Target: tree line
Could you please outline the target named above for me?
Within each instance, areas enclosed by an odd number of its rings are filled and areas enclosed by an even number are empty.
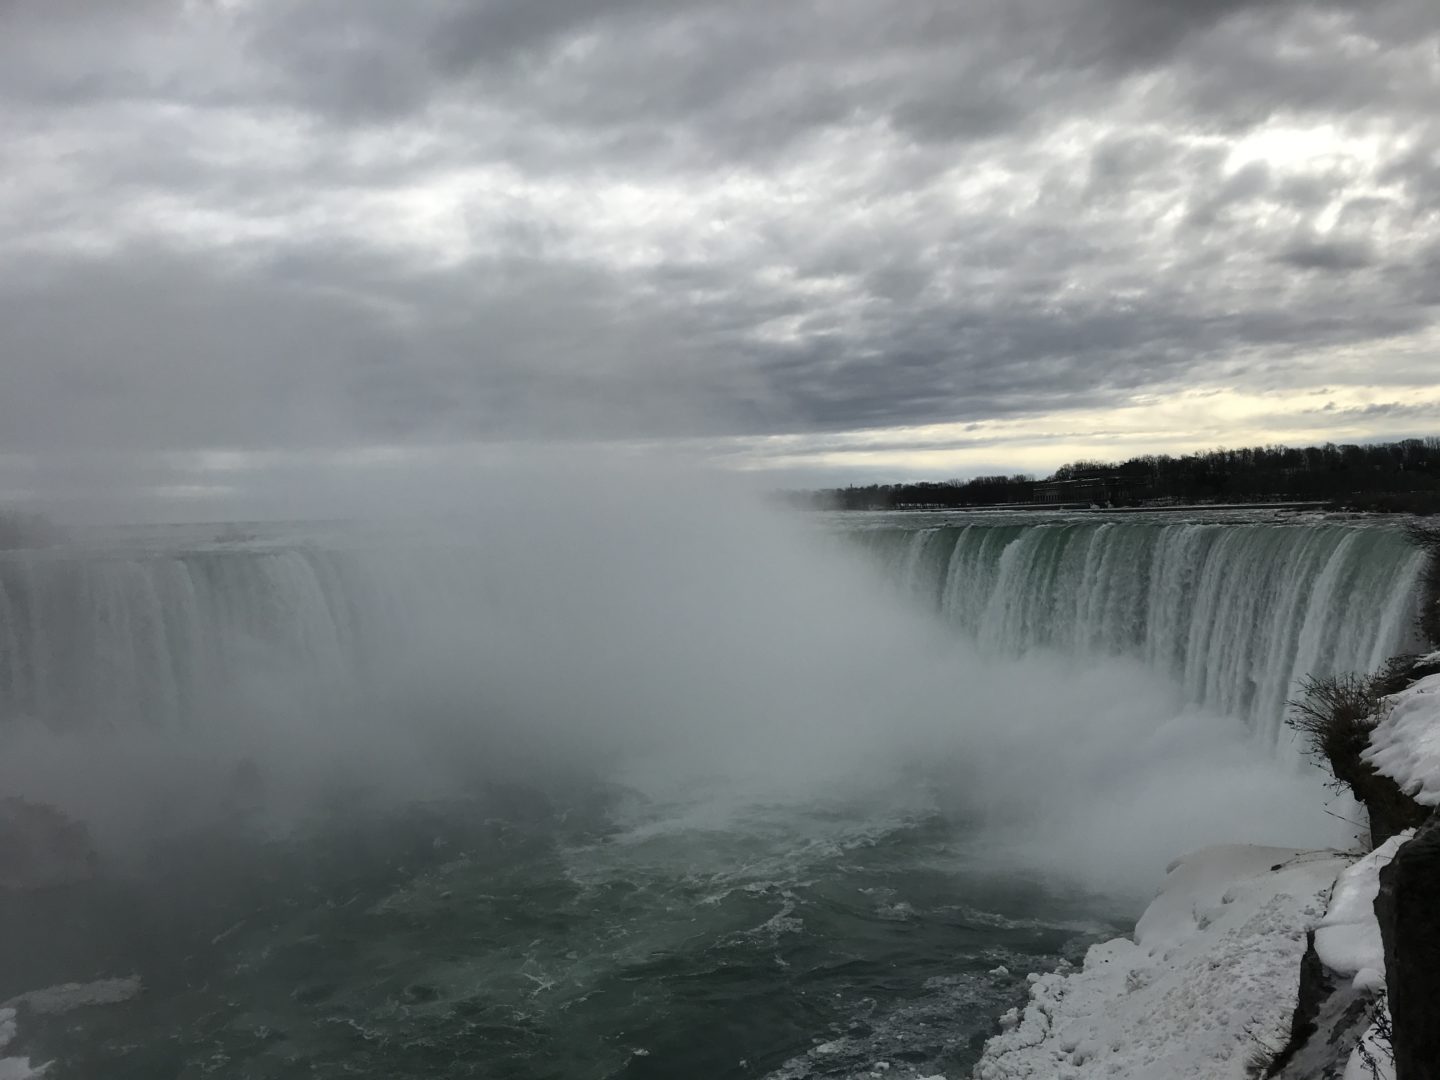
[[[977,508],[1040,503],[1092,503],[1133,506],[1198,503],[1303,501],[1359,510],[1440,512],[1440,437],[1367,444],[1333,444],[1305,447],[1268,446],[1210,450],[1182,455],[1142,455],[1120,462],[1079,461],[1066,464],[1044,479],[1020,473],[916,483],[878,484],[789,493],[791,501],[804,506],[836,509]]]

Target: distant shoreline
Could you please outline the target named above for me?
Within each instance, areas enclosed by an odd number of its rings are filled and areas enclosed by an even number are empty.
[[[1340,513],[1393,516],[1384,511],[1334,509],[1329,501],[1312,501],[1259,502],[1245,503],[1196,503],[1107,507],[1077,503],[1033,503],[969,506],[920,505],[889,507],[815,507],[822,512],[861,513],[1000,513],[1012,511],[1029,512],[1062,511],[1067,512],[1126,513],[1179,512],[1225,510],[1330,510]]]

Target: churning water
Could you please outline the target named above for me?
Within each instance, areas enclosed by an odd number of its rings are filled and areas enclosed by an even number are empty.
[[[1279,728],[1282,703],[1304,673],[1370,667],[1409,641],[1418,558],[1390,529],[1332,521],[856,516],[825,524],[701,507],[659,517],[634,509],[591,516],[572,509],[402,536],[338,529],[164,530],[0,556],[0,785],[84,822],[97,848],[87,880],[51,890],[0,892],[0,999],[52,983],[137,974],[146,989],[130,1001],[54,1014],[22,1011],[19,1049],[60,1077],[773,1077],[964,1074],[998,1014],[1024,997],[1024,978],[1121,926],[1169,856],[1208,840],[1332,841],[1336,822]]]

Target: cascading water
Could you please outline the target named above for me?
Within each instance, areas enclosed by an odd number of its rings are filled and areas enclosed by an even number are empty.
[[[982,646],[1014,656],[1039,647],[1073,655],[1111,655],[1137,658],[1182,686],[1189,701],[1245,719],[1263,736],[1276,736],[1287,700],[1305,676],[1371,670],[1412,643],[1416,582],[1424,557],[1391,528],[1343,523],[972,520],[916,527],[892,519],[859,535],[908,593],[932,607]],[[306,684],[326,694],[356,691],[433,626],[472,622],[494,583],[477,582],[474,557],[449,548],[426,551],[212,545],[188,549],[99,554],[61,550],[0,553],[0,721],[34,717],[50,728],[167,727],[196,723],[237,694],[261,694],[277,669],[304,673]]]
[[[282,703],[291,714],[315,708],[322,698],[331,709],[374,693],[400,664],[426,649],[440,649],[446,629],[479,621],[481,604],[494,582],[480,580],[474,569],[475,553],[450,545],[294,543],[285,542],[163,543],[0,552],[0,721],[33,721],[50,730],[165,729],[220,725],[235,714]]]
[[[1395,530],[1379,526],[1330,522],[1176,521],[1153,517],[1139,520],[971,520],[906,528],[893,519],[860,535],[905,589],[986,647],[1014,655],[1041,647],[1072,654],[1133,656],[1178,682],[1191,702],[1247,719],[1259,734],[1272,739],[1278,734],[1286,703],[1306,676],[1373,670],[1414,643],[1417,582],[1424,557]]]
[[[1340,830],[1315,777],[1253,747],[1237,712],[1269,726],[1297,673],[1372,664],[1405,640],[1417,559],[1393,532],[1349,526],[891,517],[843,519],[914,594],[964,631],[950,636],[814,523],[707,500],[656,514],[649,493],[631,507],[530,504],[455,525],[329,528],[181,529],[0,554],[0,809],[23,821],[74,821],[95,845],[63,865],[67,884],[46,892],[0,891],[0,1000],[47,985],[136,976],[146,991],[129,1002],[25,1019],[18,1047],[57,1078],[228,1075],[284,1080],[325,1076],[647,1077],[832,1078],[869,1074],[962,1075],[998,1016],[1023,998],[1026,977],[1123,924],[1175,852],[1231,839],[1327,845]]]
[[[137,726],[170,727],[202,715],[230,692],[276,663],[295,664],[335,689],[349,686],[375,648],[374,622],[357,618],[357,608],[375,602],[373,579],[349,571],[345,556],[313,550],[219,551],[99,557],[55,551],[0,556],[0,719],[29,716],[51,727]]]
[[[966,855],[967,819],[953,829],[922,782],[896,791],[879,759],[891,727],[858,723],[898,704],[886,675],[934,639],[930,626],[809,531],[796,541],[788,521],[761,528],[597,516],[587,528],[545,529],[516,515],[514,527],[319,538],[306,526],[219,543],[201,531],[0,553],[0,808],[20,820],[71,822],[95,843],[93,858],[75,857],[53,894],[9,889],[31,866],[0,844],[0,1001],[47,986],[119,978],[146,990],[132,1000],[63,1016],[25,1016],[18,1052],[71,1078],[236,1075],[259,1078],[505,1075],[526,1078],[839,1076],[902,1053],[915,1064],[965,1063],[1029,971],[1050,968],[1070,940],[1106,931],[1109,912]],[[691,786],[690,775],[719,769],[719,783]],[[879,799],[859,782],[875,774]],[[948,680],[932,696],[948,705]]]

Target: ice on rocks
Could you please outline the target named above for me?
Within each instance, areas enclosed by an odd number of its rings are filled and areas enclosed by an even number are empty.
[[[1380,989],[1384,982],[1385,962],[1379,927],[1374,910],[1374,902],[1379,889],[1379,870],[1389,863],[1400,846],[1413,835],[1413,830],[1405,830],[1347,868],[1339,875],[1326,913],[1316,928],[1315,947],[1322,964],[1340,977],[1352,979],[1358,989]]]
[[[1299,964],[1308,931],[1322,917],[1331,888],[1350,858],[1336,853],[1239,845],[1206,848],[1173,864],[1161,892],[1138,921],[1134,940],[1117,939],[1092,946],[1079,972],[1039,975],[1031,984],[1029,1001],[1021,1012],[1001,1019],[1002,1032],[990,1040],[974,1075],[981,1080],[1052,1080],[1057,1077],[1150,1080],[1167,1075],[1195,1080],[1238,1080],[1245,1075],[1246,1058],[1260,1045],[1284,1044],[1295,1002]]]
[[[1440,673],[1420,679],[1404,690],[1385,699],[1382,704],[1383,717],[1370,736],[1370,746],[1361,756],[1381,773],[1396,781],[1403,791],[1422,805],[1440,806]]]

